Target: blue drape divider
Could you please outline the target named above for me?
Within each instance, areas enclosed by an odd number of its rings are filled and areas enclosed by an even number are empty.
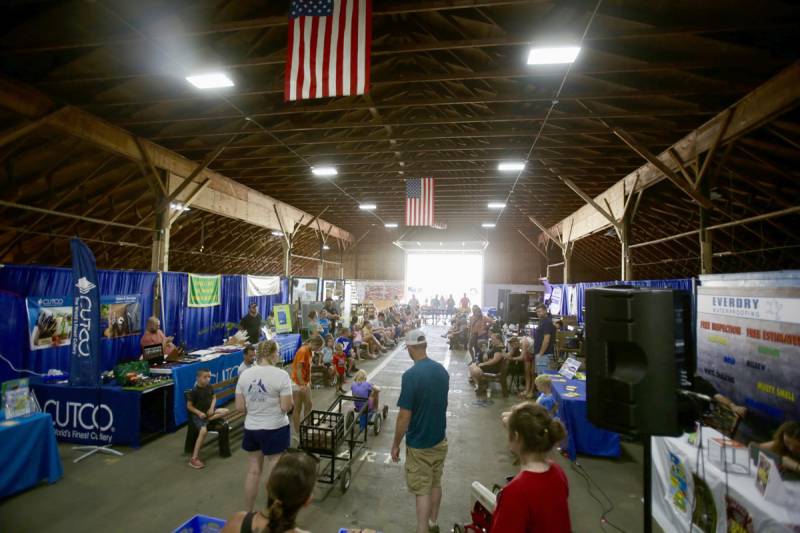
[[[585,293],[586,289],[622,284],[638,287],[659,288],[682,290],[690,292],[694,291],[693,278],[684,278],[680,279],[643,280],[625,281],[612,281],[581,283],[569,285],[577,290],[578,318],[578,322],[582,323],[584,320],[583,311],[585,304]],[[566,298],[562,305],[562,312],[566,314],[568,302]]]
[[[176,272],[164,272],[162,276],[163,309],[162,328],[166,335],[175,337],[175,344],[183,344],[191,350],[220,344],[224,338],[234,332],[250,301],[256,301],[262,316],[266,319],[275,304],[287,302],[289,292],[288,279],[281,278],[281,293],[276,295],[248,298],[246,278],[240,275],[222,275],[221,305],[204,308],[188,308],[188,274]],[[17,367],[43,373],[50,369],[69,370],[69,346],[30,351],[25,297],[57,297],[71,295],[71,270],[66,268],[19,265],[1,265],[0,270],[0,307],[4,312],[0,333],[0,352]],[[153,315],[153,287],[158,274],[150,272],[98,270],[101,295],[141,295],[143,328],[148,317]],[[101,340],[101,370],[111,369],[120,361],[138,358],[140,351],[139,334],[116,338]],[[0,381],[17,377],[5,363],[0,362]]]
[[[11,292],[19,297],[24,311],[26,297],[51,297],[72,296],[71,270],[66,268],[17,265],[4,265],[0,270],[0,290]],[[153,296],[153,284],[157,275],[149,272],[98,270],[101,295],[141,295],[143,319],[152,314]],[[13,333],[24,341],[23,363],[25,368],[37,372],[46,372],[51,368],[69,371],[69,346],[36,350],[30,350],[28,335],[27,315]],[[119,361],[139,356],[139,334],[110,339],[102,338],[101,343],[100,369],[105,370],[111,369]]]
[[[0,319],[0,352],[16,369],[25,368],[25,355],[27,351],[26,337],[18,332],[27,330],[27,320],[24,300],[19,296],[10,292],[0,291],[0,307],[3,311],[3,315]],[[0,382],[26,376],[19,374],[10,367],[8,363],[0,361]]]

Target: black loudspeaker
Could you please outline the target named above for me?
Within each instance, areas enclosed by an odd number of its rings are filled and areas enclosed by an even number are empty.
[[[634,435],[680,435],[682,431],[678,421],[677,405],[678,371],[676,367],[675,302],[672,290],[621,288],[600,288],[586,290],[586,334],[588,419],[596,425],[616,432]]]
[[[508,289],[498,289],[498,295],[497,310],[498,316],[503,322],[508,322],[508,295],[512,292]]]
[[[507,302],[507,322],[511,324],[527,324],[528,316],[529,295],[525,293],[512,293],[508,295]]]

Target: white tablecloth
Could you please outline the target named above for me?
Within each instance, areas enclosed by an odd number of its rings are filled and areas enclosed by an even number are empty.
[[[665,532],[689,532],[689,510],[695,501],[693,473],[703,478],[702,472],[697,472],[697,448],[688,443],[688,434],[678,438],[652,437],[652,470],[653,516]],[[743,521],[747,523],[748,514],[752,526],[741,531],[757,533],[770,533],[800,531],[800,482],[786,483],[789,505],[779,505],[766,500],[757,489],[755,484],[756,466],[751,464],[750,475],[728,472],[728,496],[735,514],[740,517],[746,512]],[[720,433],[710,428],[702,428],[705,479],[713,498],[716,509],[716,533],[728,532],[728,503],[726,499],[725,474],[720,465],[708,459],[708,439],[723,437]],[[694,527],[692,532],[699,532],[700,528]],[[742,453],[749,453],[745,448]]]

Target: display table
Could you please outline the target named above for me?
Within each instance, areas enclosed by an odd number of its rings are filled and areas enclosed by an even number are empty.
[[[0,483],[0,499],[4,498],[36,485],[45,479],[52,484],[62,478],[63,472],[51,416],[46,413],[35,413],[29,416],[4,421],[4,415],[0,409]]]
[[[211,384],[227,380],[238,375],[238,367],[243,361],[243,352],[239,350],[231,353],[222,354],[211,360],[196,362],[173,367],[171,376],[174,381],[174,395],[173,410],[175,425],[180,426],[188,421],[188,414],[184,391],[194,388],[197,371],[202,368],[210,370],[211,374]]]
[[[173,403],[173,381],[167,381],[156,386],[142,389],[129,390],[116,385],[104,385],[98,389],[94,387],[75,387],[64,384],[47,384],[31,379],[31,386],[37,397],[42,410],[52,415],[56,435],[59,441],[87,444],[112,444],[139,447],[143,438],[155,434],[174,431],[175,424],[170,407]]]
[[[688,443],[688,434],[675,438],[652,437],[652,471],[653,515],[664,531],[689,532],[690,508],[698,507],[706,522],[704,531],[723,533],[730,531],[776,531],[795,530],[800,527],[800,482],[785,483],[789,505],[779,505],[766,500],[756,488],[756,467],[752,463],[750,474],[727,473],[728,486],[726,499],[726,475],[719,464],[708,459],[708,439],[723,437],[720,433],[710,428],[702,428],[704,466],[700,471],[700,477],[695,477],[698,464],[698,448]],[[729,525],[730,516],[734,522]]]
[[[556,373],[552,373],[552,387],[554,398],[558,405],[558,415],[567,430],[567,452],[570,460],[574,461],[578,453],[595,456],[610,457],[619,457],[621,452],[619,434],[595,426],[587,419],[587,405],[586,382],[574,379],[568,380]]]
[[[273,339],[279,344],[280,357],[284,364],[288,364],[292,362],[295,354],[302,344],[301,335],[292,333],[293,334],[282,334],[276,335]]]

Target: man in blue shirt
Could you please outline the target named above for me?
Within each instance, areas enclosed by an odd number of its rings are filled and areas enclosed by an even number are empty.
[[[400,458],[400,442],[406,437],[406,480],[409,491],[416,496],[417,533],[439,533],[437,522],[442,495],[441,479],[448,446],[446,436],[446,415],[449,385],[449,374],[442,365],[428,358],[426,337],[420,329],[413,329],[406,334],[406,345],[414,365],[403,374],[398,405],[399,411],[391,454],[393,461],[398,462]]]

